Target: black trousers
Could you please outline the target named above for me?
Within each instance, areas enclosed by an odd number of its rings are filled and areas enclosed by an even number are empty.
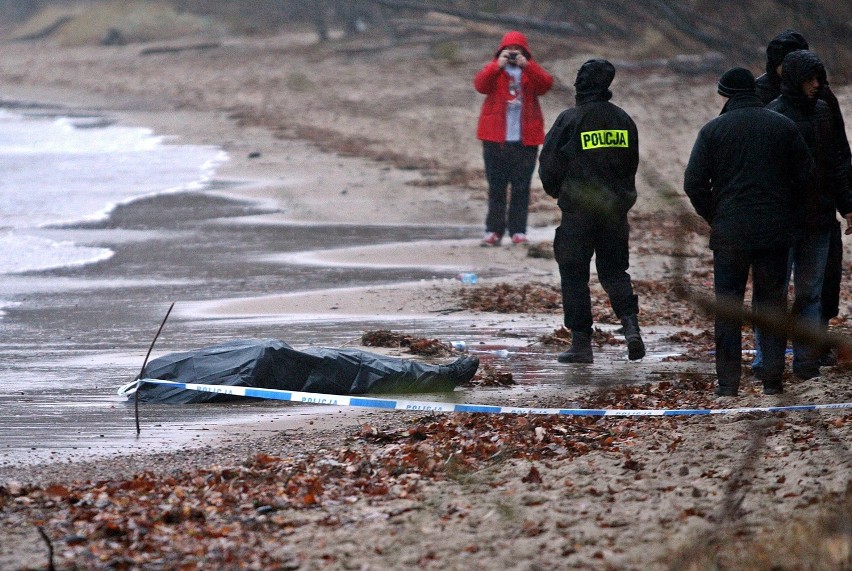
[[[538,146],[525,146],[520,143],[499,143],[484,141],[483,146],[483,157],[489,190],[488,199],[488,210],[485,223],[486,232],[493,232],[503,236],[508,229],[509,236],[527,232],[527,225],[531,180],[534,172],[538,151]],[[508,217],[507,213],[507,193],[511,184],[511,197],[508,204]]]
[[[839,308],[840,290],[842,278],[842,269],[843,247],[841,225],[838,221],[831,230],[828,253],[821,297],[822,309],[821,313],[822,319],[825,323],[839,314]]]
[[[608,295],[612,307],[618,318],[638,314],[638,297],[634,294],[630,276],[627,271],[629,267],[629,225],[625,216],[609,219],[589,213],[579,212],[563,212],[560,226],[556,230],[554,241],[554,252],[560,273],[565,327],[573,331],[591,333],[593,323],[589,285],[591,260],[594,254],[599,281]]]
[[[751,250],[714,250],[714,282],[716,302],[741,310],[750,270],[752,274],[754,311],[771,311],[779,314],[786,309],[786,274],[789,247],[771,249]],[[719,386],[736,390],[740,383],[742,360],[742,318],[734,318],[717,315],[715,322],[716,372]],[[784,367],[785,335],[763,329],[760,344],[763,356],[764,386],[780,384]]]

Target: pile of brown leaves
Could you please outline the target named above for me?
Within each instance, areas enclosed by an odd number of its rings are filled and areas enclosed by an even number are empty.
[[[419,338],[408,335],[387,330],[366,331],[362,336],[361,344],[365,346],[393,348],[407,348],[411,354],[425,356],[445,356],[450,355],[456,352],[451,346],[436,339]]]
[[[511,372],[500,370],[490,365],[480,365],[475,377],[465,384],[466,386],[489,387],[501,387],[516,385]]]
[[[517,285],[504,283],[491,286],[482,286],[462,289],[459,294],[464,308],[476,311],[504,313],[552,313],[561,310],[562,304],[560,287],[553,285],[534,282]]]
[[[570,345],[572,337],[571,331],[564,327],[556,328],[551,334],[545,334],[538,337],[537,343],[546,346],[563,346]]]

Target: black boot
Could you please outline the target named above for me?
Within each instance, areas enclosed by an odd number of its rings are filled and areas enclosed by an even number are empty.
[[[568,351],[563,352],[558,355],[557,360],[562,363],[593,363],[593,355],[591,343],[591,334],[577,331],[573,331],[571,347]]]
[[[628,359],[632,361],[642,359],[646,353],[645,346],[641,337],[638,322],[638,318],[636,314],[625,316],[620,319],[623,326],[624,335],[628,348]]]

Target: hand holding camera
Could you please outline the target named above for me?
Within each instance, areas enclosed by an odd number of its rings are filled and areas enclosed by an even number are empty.
[[[498,59],[501,68],[504,68],[506,64],[514,65],[520,67],[525,67],[527,60],[521,51],[514,49],[507,48],[502,51]]]

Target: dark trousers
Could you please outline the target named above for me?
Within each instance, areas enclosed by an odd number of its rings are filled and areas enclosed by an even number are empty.
[[[749,269],[752,273],[753,301],[755,312],[766,311],[783,312],[786,308],[786,273],[789,247],[759,250],[714,250],[714,279],[716,300],[718,304],[742,310]],[[717,379],[720,387],[738,390],[741,374],[742,352],[741,342],[743,319],[717,315],[715,322],[716,364]],[[784,366],[786,339],[785,334],[763,329],[760,341],[763,356],[764,386],[780,385]]]
[[[842,268],[843,248],[841,224],[837,222],[831,230],[830,235],[828,252],[821,297],[821,315],[823,322],[827,323],[832,318],[839,314],[839,307],[840,289],[842,278]]]
[[[629,267],[629,224],[624,216],[610,223],[604,222],[601,217],[581,212],[563,212],[561,224],[556,230],[554,241],[554,254],[560,270],[565,327],[573,331],[591,333],[593,322],[589,285],[591,259],[594,254],[599,281],[609,297],[613,309],[619,318],[638,314],[638,297],[634,295],[630,276],[627,271]]]
[[[499,143],[483,141],[483,154],[486,176],[489,188],[488,203],[488,210],[485,223],[487,232],[493,232],[502,236],[508,231],[509,235],[526,233],[530,192],[530,185],[536,162],[538,151],[538,146],[525,146],[520,143]],[[508,205],[508,219],[507,215],[507,193],[511,184],[511,198]]]

